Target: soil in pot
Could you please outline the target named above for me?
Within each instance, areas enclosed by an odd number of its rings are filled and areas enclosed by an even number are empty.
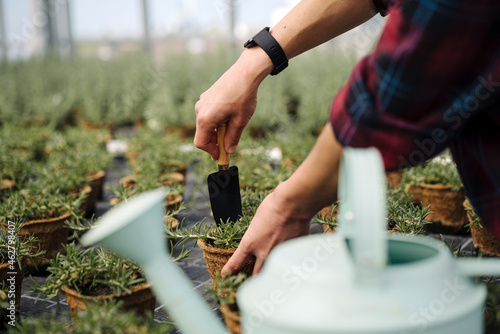
[[[68,211],[62,215],[58,217],[52,218],[28,221],[23,226],[19,232],[19,236],[26,236],[33,233],[39,240],[34,245],[34,253],[40,250],[44,250],[47,252],[39,259],[33,259],[28,265],[29,270],[42,270],[48,266],[48,259],[54,259],[58,253],[64,253],[64,247],[67,243],[69,229],[65,227],[64,223],[71,215]]]
[[[66,301],[69,307],[71,313],[74,321],[74,315],[80,310],[88,309],[86,303],[104,301],[112,299],[116,299],[123,302],[122,307],[126,310],[132,310],[141,315],[145,315],[150,312],[151,317],[153,315],[156,304],[156,299],[151,290],[149,283],[146,282],[132,287],[130,287],[131,295],[124,292],[119,296],[114,293],[109,293],[103,292],[103,294],[93,295],[87,295],[66,286],[62,288],[62,289],[66,296]]]
[[[410,187],[409,192],[413,197],[413,201],[420,202],[424,207],[430,205],[429,212],[433,212],[426,217],[426,220],[432,223],[425,226],[430,231],[436,233],[467,233],[465,226],[467,221],[466,213],[463,209],[463,203],[465,199],[465,193],[463,189],[457,192],[453,191],[453,186],[437,184],[421,184],[419,185]]]
[[[215,281],[216,283],[216,276],[222,269],[236,250],[236,248],[226,249],[219,248],[215,246],[205,239],[198,239],[197,244],[203,251],[203,253],[207,267],[209,273],[211,278],[213,287],[216,288]],[[255,257],[252,257],[243,267],[240,271],[247,275],[251,277],[255,263]]]

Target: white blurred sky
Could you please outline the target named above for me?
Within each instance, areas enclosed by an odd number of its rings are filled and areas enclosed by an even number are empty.
[[[137,0],[70,0],[72,12],[73,30],[76,39],[88,39],[138,37],[142,35],[141,14],[141,1]],[[224,30],[228,25],[228,6],[229,0],[149,0],[150,10],[150,25],[154,35],[164,35],[181,30],[195,32],[217,29]],[[276,23],[298,0],[236,0],[238,25],[237,30],[242,35],[247,35],[254,32],[255,28]],[[19,34],[30,18],[31,0],[3,0],[7,34]]]

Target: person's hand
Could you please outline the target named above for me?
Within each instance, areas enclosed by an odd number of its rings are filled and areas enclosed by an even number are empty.
[[[322,208],[336,201],[337,197],[338,172],[342,151],[342,147],[336,139],[331,124],[327,123],[313,149],[307,158],[288,180],[280,184],[271,194],[266,197],[259,207],[247,231],[243,237],[236,251],[222,270],[222,275],[238,272],[252,255],[256,256],[256,261],[253,274],[258,273],[271,250],[279,244],[293,238],[309,234],[310,230],[310,220]]]
[[[221,124],[228,123],[224,142],[225,150],[231,155],[235,152],[243,130],[248,123],[254,112],[257,104],[257,91],[260,83],[272,69],[272,62],[262,49],[256,48],[244,52],[235,64],[225,73],[206,91],[200,97],[195,106],[196,116],[196,131],[194,142],[196,147],[209,153],[215,161],[218,157],[219,153],[216,140],[216,127]]]
[[[301,236],[308,235],[310,231],[310,219],[297,216],[290,216],[287,204],[276,190],[265,198],[259,207],[247,231],[241,241],[239,246],[222,270],[220,274],[225,275],[231,272],[234,273],[241,269],[247,261],[253,254],[256,258],[255,266],[253,272],[254,275],[258,273],[271,250],[280,243],[293,238]]]

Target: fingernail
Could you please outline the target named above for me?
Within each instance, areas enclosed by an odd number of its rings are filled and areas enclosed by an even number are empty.
[[[230,154],[234,154],[236,150],[237,146],[232,146],[226,151]]]

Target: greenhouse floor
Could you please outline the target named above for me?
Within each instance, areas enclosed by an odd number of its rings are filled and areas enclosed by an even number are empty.
[[[191,226],[207,216],[206,223],[211,224],[214,222],[210,216],[208,193],[204,184],[200,185],[190,165],[186,179],[185,201],[188,205],[188,209],[179,219],[185,218],[185,226]],[[211,282],[202,253],[198,247],[194,247],[195,241],[187,242],[185,247],[191,251],[188,259],[178,263],[184,272],[191,280],[196,291],[205,299],[218,315],[222,318],[217,306],[211,301],[207,288]],[[42,316],[53,311],[60,321],[66,323],[71,323],[68,306],[65,302],[65,295],[60,293],[60,310],[56,300],[36,300],[35,296],[27,293],[31,284],[29,277],[25,277],[23,284],[23,292],[20,312],[22,317]],[[117,157],[107,172],[106,180],[103,197],[98,204],[96,216],[100,216],[110,208],[109,201],[112,196],[112,189],[117,186],[120,179],[130,173],[130,169],[125,159],[121,157]],[[472,255],[474,251],[470,236],[444,236],[443,238],[455,247],[460,246],[463,253]],[[154,316],[157,323],[171,322],[162,305],[157,304]],[[32,277],[38,283],[43,283],[48,274],[37,274]],[[311,233],[321,233],[322,229],[320,225],[312,224]],[[441,235],[430,235],[440,239]],[[174,255],[178,254],[180,250],[174,250]]]

